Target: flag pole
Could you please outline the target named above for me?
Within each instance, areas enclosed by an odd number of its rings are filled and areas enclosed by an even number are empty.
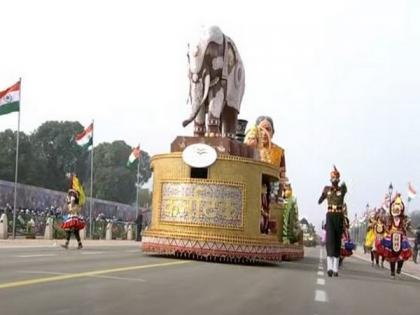
[[[21,83],[22,79],[20,77],[19,80],[19,103],[18,118],[18,122],[16,146],[16,150],[15,171],[15,175],[14,192],[14,196],[13,217],[12,238],[15,239],[16,235],[16,213],[17,193],[17,189],[18,169],[19,145],[20,123],[20,115],[21,95]]]
[[[94,120],[92,120],[92,141],[91,160],[91,165],[90,170],[91,168],[90,181],[90,197],[89,216],[89,223],[90,221],[89,228],[89,233],[91,240],[92,238],[92,226],[93,228],[92,219],[93,197],[93,164],[94,144]]]
[[[140,154],[138,158],[137,173],[136,191],[136,219],[137,219],[139,212],[139,188],[140,182],[139,184],[140,176]],[[140,151],[140,142],[138,145]]]

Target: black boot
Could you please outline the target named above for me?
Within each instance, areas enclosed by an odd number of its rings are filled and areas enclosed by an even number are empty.
[[[332,278],[333,272],[332,270],[328,270],[327,273],[330,278],[331,276]]]

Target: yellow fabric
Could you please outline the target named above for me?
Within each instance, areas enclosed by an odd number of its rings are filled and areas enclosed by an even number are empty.
[[[85,198],[85,194],[83,188],[83,187],[80,183],[79,179],[74,175],[73,178],[72,188],[79,193],[79,205],[81,206],[85,203],[86,199]]]
[[[265,162],[270,163],[274,165],[279,167],[281,162],[282,157],[284,153],[284,150],[280,147],[273,143],[271,143],[271,148],[261,148],[260,151],[261,160]]]
[[[365,240],[365,246],[368,247],[373,247],[373,245],[375,241],[375,234],[373,229],[371,229],[367,232]]]

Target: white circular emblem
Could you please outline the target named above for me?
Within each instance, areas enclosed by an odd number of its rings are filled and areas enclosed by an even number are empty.
[[[215,162],[217,158],[217,154],[216,150],[212,147],[208,145],[200,143],[196,143],[198,144],[193,144],[186,147],[182,154],[183,161],[188,165],[195,168],[202,168],[207,167],[211,165]]]

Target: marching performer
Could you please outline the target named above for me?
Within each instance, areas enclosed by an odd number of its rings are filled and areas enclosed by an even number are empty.
[[[68,209],[68,216],[66,220],[62,223],[62,227],[66,233],[66,240],[65,244],[60,245],[67,250],[72,232],[73,232],[78,243],[78,249],[83,248],[82,243],[80,237],[79,231],[85,227],[85,223],[84,219],[80,215],[81,207],[79,203],[79,193],[73,189],[69,189],[68,194],[66,198]]]
[[[410,227],[410,222],[407,216],[404,215],[405,206],[399,194],[392,202],[390,209],[390,217],[385,230],[385,235],[382,241],[384,258],[390,262],[391,278],[395,279],[395,272],[399,275],[402,269],[404,261],[408,260],[412,254],[410,246],[407,237],[407,231]]]
[[[383,254],[384,250],[382,243],[382,239],[384,238],[385,230],[385,216],[383,212],[381,211],[385,211],[383,209],[379,209],[376,214],[375,221],[374,226],[373,224],[373,229],[375,236],[375,240],[372,249],[371,254],[372,268],[374,265],[374,259],[376,263],[376,267],[380,268],[379,267],[379,259],[381,256],[381,268],[384,268],[384,258]]]
[[[341,246],[341,240],[343,232],[343,211],[344,197],[347,191],[346,183],[342,183],[339,187],[340,177],[340,173],[334,165],[334,169],[330,174],[332,186],[325,186],[318,202],[320,205],[326,198],[327,200],[328,208],[326,216],[326,238],[327,260],[328,277],[338,276],[338,269]]]

